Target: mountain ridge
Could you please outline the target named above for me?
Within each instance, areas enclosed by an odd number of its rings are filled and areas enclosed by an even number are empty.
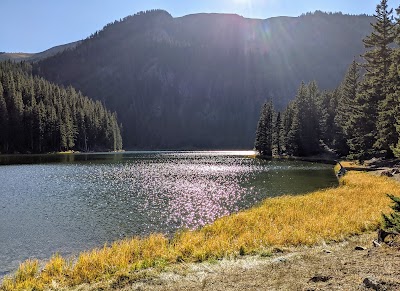
[[[307,82],[316,79],[323,89],[330,89],[338,86],[349,63],[364,50],[362,40],[370,31],[371,17],[317,12],[296,17],[279,17],[263,20],[246,18],[233,14],[195,14],[174,18],[167,11],[155,10],[146,13],[142,12],[107,25],[72,49],[44,59],[35,64],[35,72],[53,82],[74,86],[89,96],[96,96],[112,110],[116,110],[124,128],[124,140],[128,148],[248,148],[252,146],[257,119],[261,104],[267,99],[273,99],[277,108],[282,109],[293,98],[300,81]]]
[[[0,61],[2,61],[11,60],[16,62],[23,61],[32,62],[36,62],[64,51],[64,50],[71,49],[75,48],[81,41],[74,41],[76,42],[67,43],[62,45],[58,45],[37,53],[26,53],[22,52],[14,53],[8,53],[6,52],[0,53]]]

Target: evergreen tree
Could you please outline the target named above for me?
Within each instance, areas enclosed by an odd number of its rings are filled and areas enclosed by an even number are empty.
[[[360,77],[359,66],[354,59],[352,63],[349,67],[340,87],[338,94],[338,103],[335,118],[335,131],[336,147],[342,155],[347,155],[349,152],[349,146],[347,141],[354,138],[354,133],[359,129],[354,126],[358,123],[352,119],[357,115],[357,109],[355,101],[359,92],[359,83]]]
[[[22,137],[19,133],[23,132],[22,119],[23,121],[23,105],[22,96],[21,92],[17,91],[16,86],[15,79],[13,75],[8,75],[6,79],[6,83],[4,87],[5,91],[6,100],[8,100],[7,107],[8,110],[9,126],[10,133],[8,139],[10,146],[15,152],[19,152],[21,149]]]
[[[388,106],[390,106],[392,102],[386,98],[390,92],[390,82],[388,74],[391,63],[391,46],[396,36],[396,29],[392,20],[393,9],[388,10],[387,0],[383,0],[377,5],[375,17],[376,22],[371,24],[373,29],[372,33],[363,40],[366,49],[368,49],[363,56],[366,62],[364,65],[366,71],[363,84],[363,92],[365,101],[369,103],[370,107],[368,111],[370,119],[376,124],[368,130],[372,130],[372,134],[374,141],[374,148],[387,154],[390,154],[390,147],[393,143],[393,139],[389,134],[394,131],[393,118],[393,114]]]
[[[352,136],[348,139],[347,143],[349,147],[349,159],[357,159],[361,161],[365,160],[373,156],[373,146],[376,139],[374,134],[376,128],[375,123],[372,117],[376,111],[374,106],[371,105],[369,96],[366,92],[365,87],[362,87],[359,94],[357,94],[355,101],[355,109],[349,122],[348,130],[352,132]]]
[[[274,119],[273,126],[272,145],[272,153],[274,156],[278,156],[282,154],[282,143],[281,145],[282,139],[283,130],[281,118],[281,114],[279,111],[276,115],[276,117]]]
[[[320,149],[319,146],[320,129],[319,124],[319,114],[317,108],[317,101],[319,97],[319,91],[315,81],[307,85],[303,82],[302,82],[298,90],[293,107],[293,114],[291,127],[287,136],[287,148],[288,154],[304,156],[318,153]]]
[[[290,120],[291,121],[289,129],[287,132],[286,145],[285,144],[286,149],[286,153],[291,156],[296,156],[300,155],[300,142],[301,144],[300,137],[301,133],[300,132],[300,114],[301,114],[298,108],[298,104],[295,99],[290,105],[289,105],[287,110],[285,111],[292,110],[288,112],[290,113]]]
[[[272,143],[273,125],[273,121],[274,111],[272,101],[269,101],[264,104],[261,111],[259,120],[256,133],[255,148],[261,155],[268,156],[272,156]]]
[[[293,101],[288,104],[288,105],[283,113],[282,128],[281,140],[282,152],[286,154],[290,154],[293,149],[291,147],[288,139],[292,124],[293,120],[294,108],[293,110],[294,105]]]
[[[384,153],[386,157],[390,158],[394,156],[393,150],[398,142],[400,134],[398,130],[396,130],[396,124],[399,118],[399,114],[398,105],[400,100],[398,93],[391,92],[386,95],[385,100],[382,100],[379,106],[379,113],[377,126],[378,138],[374,145],[374,147],[378,149]]]
[[[400,197],[396,197],[392,195],[388,195],[389,197],[394,203],[391,207],[393,211],[393,212],[387,215],[386,214],[382,214],[383,218],[383,226],[386,231],[393,233],[400,233]]]
[[[388,97],[388,101],[390,100],[391,105],[389,117],[390,118],[394,117],[394,121],[392,120],[390,121],[394,122],[395,132],[391,134],[390,139],[391,143],[397,136],[397,140],[394,145],[390,146],[392,151],[396,157],[400,158],[400,47],[399,49],[400,41],[400,6],[396,11],[398,16],[396,20],[397,35],[396,42],[397,46],[394,50],[393,55],[393,60],[389,72],[389,78],[392,85],[392,91]]]
[[[318,153],[320,150],[320,136],[321,138],[320,123],[321,117],[318,108],[318,102],[320,98],[320,93],[317,85],[315,81],[313,81],[308,84],[307,88],[306,103],[306,111],[302,111],[302,119],[303,126],[302,130],[306,135],[302,134],[303,139],[302,146],[305,153],[307,155]]]
[[[320,123],[319,121],[320,131],[320,137],[322,142],[331,149],[337,150],[338,144],[340,142],[338,139],[338,130],[335,121],[337,110],[339,94],[339,90],[337,89],[331,91],[324,91],[320,96],[317,101]]]
[[[114,113],[115,123],[115,147],[116,145],[115,150],[121,150],[123,147],[123,141],[122,136],[123,128],[122,124],[118,125],[117,120],[118,120],[117,117],[116,113]]]
[[[3,87],[1,81],[0,83],[0,153],[3,152],[7,152],[8,150],[8,113],[6,103],[3,94]]]
[[[45,107],[43,101],[41,100],[38,105],[34,108],[35,116],[34,121],[35,119],[35,128],[37,140],[36,141],[36,146],[37,152],[43,152],[45,148],[45,139],[46,121],[47,119],[45,113]]]

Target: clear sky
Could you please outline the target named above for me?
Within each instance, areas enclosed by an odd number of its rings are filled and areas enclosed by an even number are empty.
[[[234,0],[104,0],[0,0],[0,51],[11,52],[39,52],[58,45],[80,40],[85,38],[108,23],[143,10],[156,9],[165,9],[175,17],[201,12],[234,13],[251,18],[259,18],[263,19],[275,16],[298,16],[304,13],[317,10],[329,12],[341,12],[349,14],[373,14],[379,0]],[[396,8],[399,4],[400,0],[389,0],[389,4]]]

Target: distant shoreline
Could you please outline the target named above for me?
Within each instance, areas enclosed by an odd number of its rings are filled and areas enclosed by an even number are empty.
[[[264,156],[258,155],[255,157],[262,159],[268,160],[273,159],[280,160],[299,161],[313,162],[334,165],[336,164],[338,159],[336,158],[331,158],[315,156],[306,157],[296,156]]]

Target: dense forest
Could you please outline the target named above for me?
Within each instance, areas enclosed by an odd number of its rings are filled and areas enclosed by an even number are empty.
[[[0,153],[37,153],[72,150],[84,151],[97,150],[118,150],[122,148],[122,141],[116,115],[110,112],[98,101],[92,101],[70,86],[66,88],[53,84],[41,78],[32,76],[32,66],[26,63],[16,64],[7,60],[7,62],[0,62]]]
[[[109,109],[117,112],[119,120],[123,125],[124,147],[130,149],[173,149],[250,148],[253,144],[259,109],[266,98],[272,98],[277,108],[282,110],[296,93],[296,89],[302,80],[308,82],[315,79],[321,88],[334,89],[340,82],[348,64],[363,51],[362,38],[369,34],[372,17],[363,15],[356,16],[333,13],[313,12],[297,17],[277,17],[264,20],[244,18],[238,15],[216,14],[197,14],[174,18],[167,11],[156,10],[139,13],[109,24],[75,46],[34,64],[34,73],[50,81],[67,86],[71,85],[91,98],[101,101]]]
[[[396,11],[396,18],[392,9],[388,9],[387,0],[382,0],[376,9],[375,20],[372,24],[372,32],[363,39],[365,50],[361,63],[352,62],[340,86],[333,91],[323,91],[319,90],[316,82],[301,83],[294,101],[290,102],[283,112],[274,111],[273,101],[266,102],[262,108],[256,132],[255,147],[262,155],[285,155],[304,156],[318,154],[327,150],[335,151],[337,155],[362,160],[374,157],[400,157],[400,6]]]

